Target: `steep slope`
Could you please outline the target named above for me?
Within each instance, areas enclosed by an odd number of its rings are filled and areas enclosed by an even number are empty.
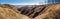
[[[41,5],[34,5],[36,6],[28,7],[22,7],[17,10],[21,12],[21,14],[23,14],[29,16],[30,18],[34,18],[40,14],[45,8],[47,6]]]
[[[47,6],[44,11],[43,14],[40,15],[34,18],[35,19],[60,19],[60,4],[52,4],[48,5],[45,6]]]

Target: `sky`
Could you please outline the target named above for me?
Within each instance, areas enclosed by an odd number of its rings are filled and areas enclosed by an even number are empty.
[[[46,4],[44,3],[48,0],[0,0],[0,4],[7,4],[18,5],[35,5]]]
[[[60,3],[60,0],[51,0],[53,1],[50,0],[47,2],[51,4],[52,3]]]

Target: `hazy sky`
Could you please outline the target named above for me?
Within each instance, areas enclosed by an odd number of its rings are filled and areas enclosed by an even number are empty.
[[[37,5],[45,3],[45,1],[48,1],[46,0],[0,0],[0,3],[3,4],[8,4],[19,5]]]

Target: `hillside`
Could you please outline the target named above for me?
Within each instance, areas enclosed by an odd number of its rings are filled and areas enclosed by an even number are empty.
[[[22,12],[20,13],[28,16],[30,16],[28,17],[34,18],[40,14],[41,12],[42,11],[43,11],[46,6],[42,5],[34,5],[36,6],[29,7],[27,6],[19,8],[18,11]]]
[[[27,7],[26,5],[26,7],[22,7],[18,9],[19,12],[20,10],[21,14],[31,17],[29,18],[40,19],[60,19],[60,4],[47,4],[45,5],[40,5],[36,6],[36,5],[31,7]]]
[[[40,5],[34,5],[32,6],[31,4],[31,7],[27,6],[21,7],[19,9],[17,5],[17,7],[14,5],[4,4],[0,4],[0,19],[60,19],[60,4],[52,4]]]
[[[24,15],[20,14],[19,13],[16,8],[10,5],[6,4],[0,4],[0,19],[30,19],[30,18]]]
[[[48,4],[50,5],[45,5],[47,6],[44,11],[45,12],[41,12],[44,13],[34,18],[35,19],[60,19],[60,4]]]

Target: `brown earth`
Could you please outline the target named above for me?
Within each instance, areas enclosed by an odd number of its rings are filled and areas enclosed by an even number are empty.
[[[21,12],[21,14],[23,14],[29,16],[30,18],[34,18],[40,14],[41,12],[42,11],[43,11],[46,6],[42,5],[34,5],[36,6],[28,7],[22,7],[17,10]]]

